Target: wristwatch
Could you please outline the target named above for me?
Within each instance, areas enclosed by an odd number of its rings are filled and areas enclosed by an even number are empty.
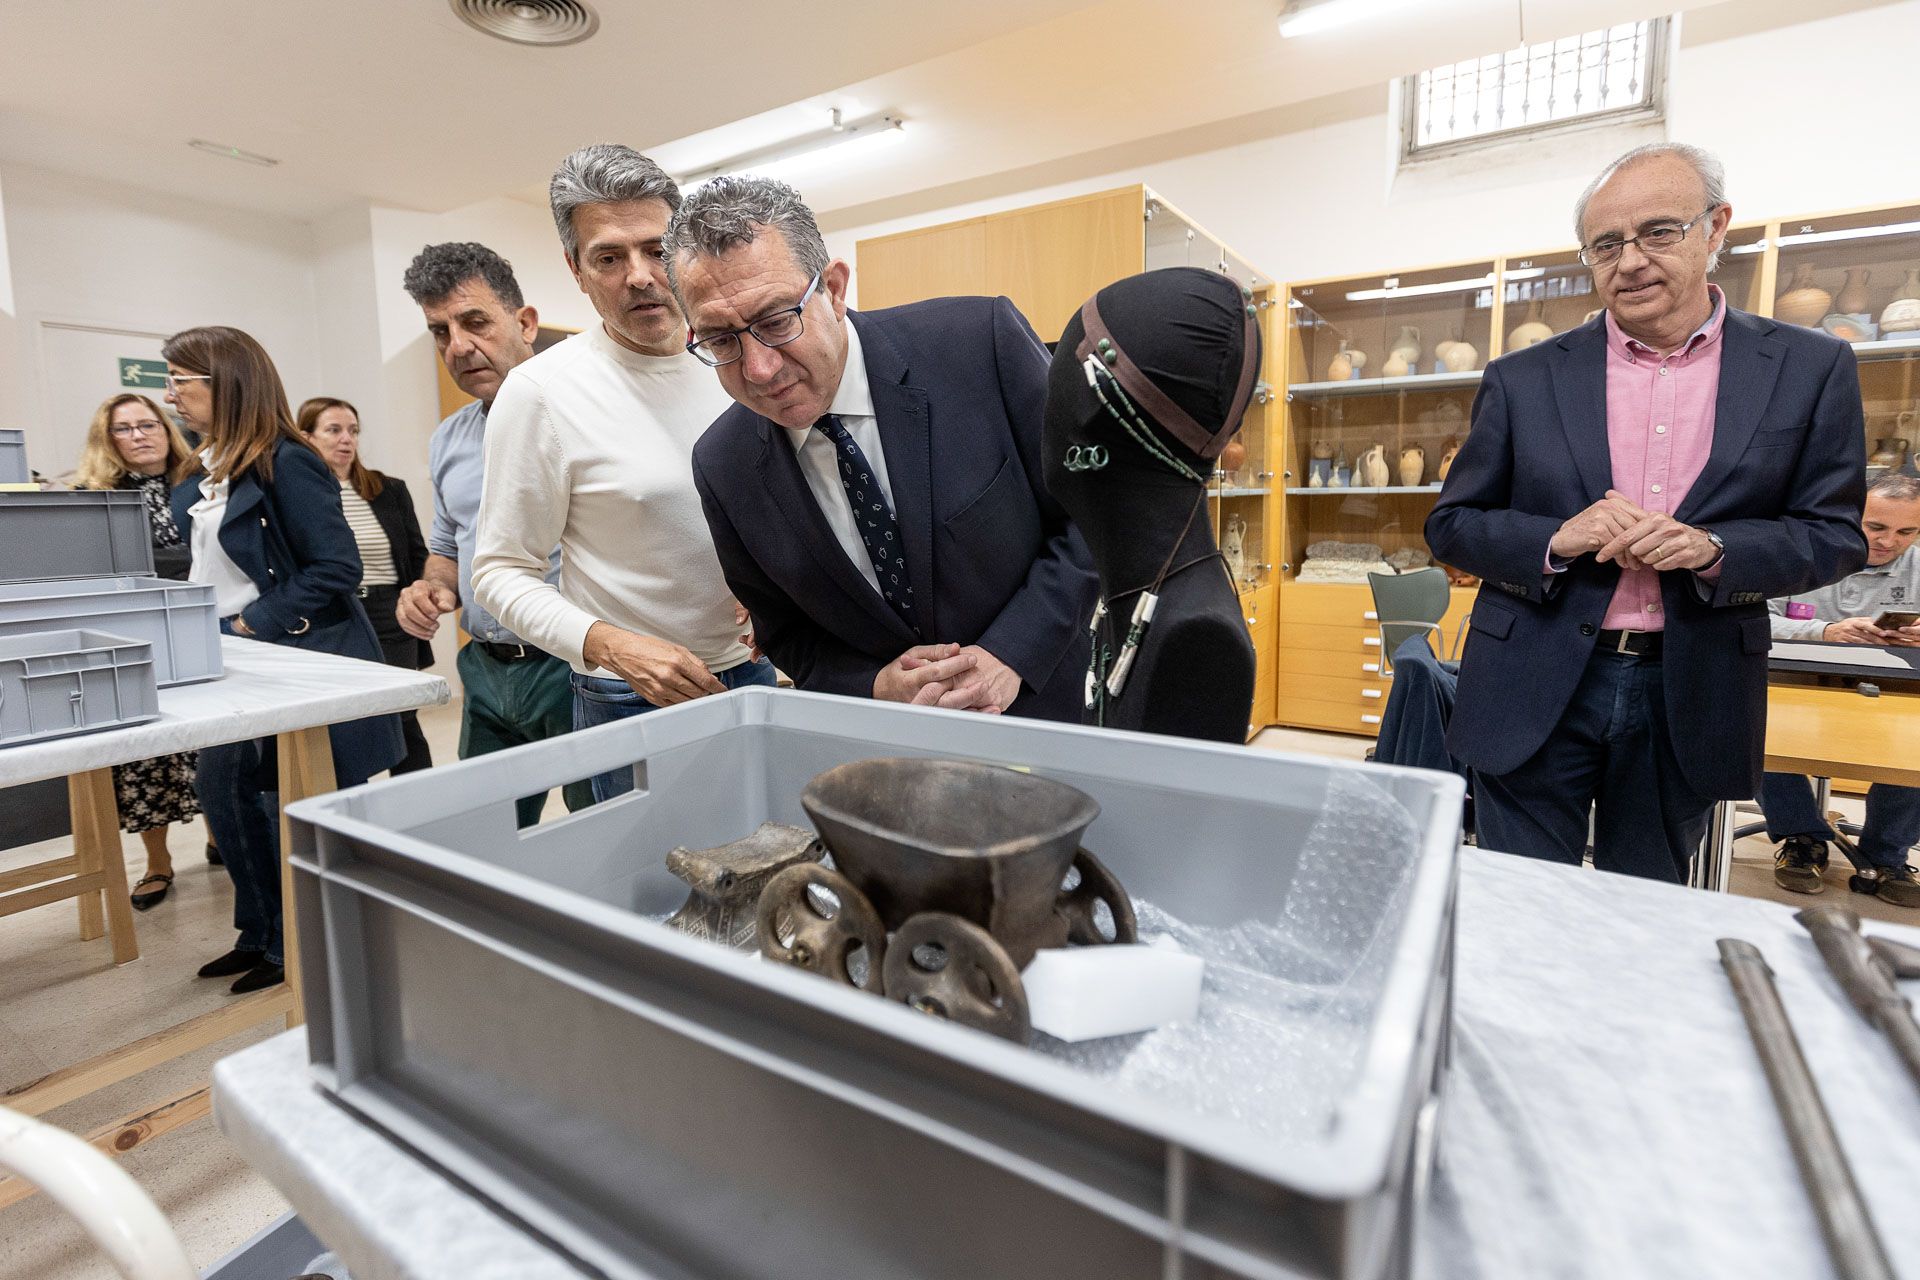
[[[1712,568],[1724,558],[1726,547],[1722,538],[1716,533],[1707,529],[1700,530],[1713,545],[1718,553],[1713,560],[1695,572],[1701,572]]]

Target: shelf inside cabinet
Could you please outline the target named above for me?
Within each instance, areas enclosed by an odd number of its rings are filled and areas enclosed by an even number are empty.
[[[1411,486],[1392,486],[1370,487],[1366,486],[1328,487],[1290,486],[1284,491],[1290,496],[1342,496],[1351,495],[1438,494],[1442,487],[1439,483],[1429,485]]]
[[[1477,386],[1483,376],[1480,370],[1458,373],[1414,375],[1371,378],[1365,377],[1336,382],[1325,381],[1295,384],[1288,388],[1288,398],[1321,398],[1398,392],[1445,391]]]
[[[1213,498],[1245,498],[1266,496],[1273,491],[1268,487],[1232,487],[1209,488],[1208,495]]]
[[[1897,337],[1855,342],[1851,344],[1858,360],[1863,362],[1896,359],[1920,354],[1920,332]]]

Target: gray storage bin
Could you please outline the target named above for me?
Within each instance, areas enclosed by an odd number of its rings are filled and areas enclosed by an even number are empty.
[[[31,474],[26,455],[24,430],[15,428],[0,428],[0,484],[18,484],[31,482]]]
[[[110,575],[151,575],[154,571],[151,534],[142,494],[132,490],[0,492],[0,582],[76,578]]]
[[[124,636],[152,644],[158,685],[165,687],[217,678],[223,671],[215,590],[211,585],[140,576],[127,576],[10,583],[0,582],[0,637],[57,629],[89,628]]]
[[[615,1277],[862,1276],[1071,1280],[1078,1277],[1404,1277],[1433,1150],[1446,1051],[1461,784],[1456,776],[1297,757],[1198,742],[751,688],[457,764],[299,802],[286,809],[310,1054],[316,1078],[341,1101],[587,1264]],[[798,797],[809,778],[841,762],[884,755],[949,756],[1027,768],[1086,790],[1103,808],[1085,841],[1141,901],[1199,927],[1276,926],[1273,951],[1308,957],[1296,1054],[1250,1065],[1262,1102],[1303,1100],[1281,1137],[1234,1118],[1243,1096],[1206,1083],[1156,1098],[1052,1052],[1017,1046],[657,925],[688,892],[662,865],[671,846],[706,847],[745,835],[764,819],[806,825]],[[515,829],[514,798],[613,768],[633,769],[635,792],[532,829]],[[1315,1057],[1322,1027],[1343,1050]],[[1195,1076],[1219,1080],[1213,1058]]]
[[[0,747],[142,722],[159,715],[151,645],[120,636],[87,630],[66,630],[0,638]]]

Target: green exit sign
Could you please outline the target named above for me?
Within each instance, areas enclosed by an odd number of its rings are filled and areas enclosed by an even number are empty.
[[[149,389],[163,389],[165,385],[166,365],[164,360],[119,358],[118,362],[121,386],[126,388]]]

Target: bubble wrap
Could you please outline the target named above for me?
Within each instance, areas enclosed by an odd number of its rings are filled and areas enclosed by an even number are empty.
[[[1382,992],[1391,946],[1411,879],[1420,832],[1402,804],[1361,774],[1337,774],[1291,870],[1280,918],[1220,927],[1192,927],[1143,899],[1134,901],[1142,941],[1164,935],[1207,962],[1197,1021],[1134,1035],[1071,1044],[1036,1034],[1034,1049],[1123,1090],[1234,1123],[1268,1138],[1295,1138],[1323,1132],[1336,1121],[1336,1108],[1365,1051],[1371,1018]]]

